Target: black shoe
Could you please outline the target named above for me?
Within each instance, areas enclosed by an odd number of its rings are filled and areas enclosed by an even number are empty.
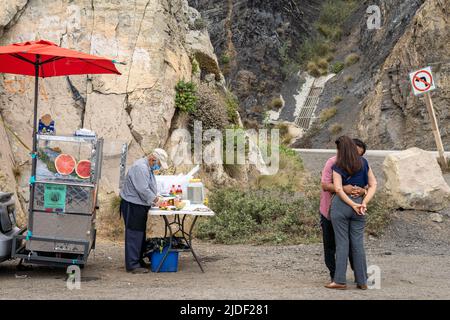
[[[149,272],[149,270],[145,268],[143,268],[139,267],[141,268],[136,268],[132,270],[128,271],[129,272],[133,274],[144,274]]]
[[[142,260],[139,262],[141,267],[144,268],[149,269],[151,265],[149,265],[151,264],[146,262]]]

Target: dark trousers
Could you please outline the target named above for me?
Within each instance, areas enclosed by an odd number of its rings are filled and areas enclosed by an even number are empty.
[[[333,281],[334,277],[336,268],[336,247],[335,236],[333,226],[331,221],[326,218],[320,213],[320,223],[322,230],[323,241],[324,253],[324,257],[325,263],[330,273],[330,277]],[[350,265],[353,271],[353,260],[351,250],[349,256]]]
[[[148,211],[151,207],[131,203],[123,199],[122,198],[120,206],[120,211],[124,219],[125,225],[125,265],[127,272],[140,267],[141,267],[142,260],[145,247]]]
[[[336,267],[334,281],[340,284],[346,284],[346,278],[347,262],[350,252],[352,256],[354,273],[357,284],[362,285],[367,284],[367,269],[364,245],[364,233],[366,217],[356,214],[353,209],[337,196],[332,199],[330,215],[335,235],[336,249]],[[352,199],[357,203],[362,203],[362,197]]]

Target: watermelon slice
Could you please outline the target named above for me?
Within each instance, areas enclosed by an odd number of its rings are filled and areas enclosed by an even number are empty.
[[[75,171],[76,169],[76,174],[82,179],[86,179],[90,177],[91,169],[91,162],[88,160],[80,160],[77,165]]]
[[[76,165],[76,161],[75,160],[71,155],[65,154],[60,154],[60,155],[56,157],[55,162],[54,160],[56,170],[59,174],[64,175],[70,175],[74,170]]]

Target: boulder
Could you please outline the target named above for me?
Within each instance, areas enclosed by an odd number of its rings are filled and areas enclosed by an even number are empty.
[[[433,213],[430,215],[430,219],[434,222],[441,223],[443,222],[443,218],[441,214],[437,213]]]
[[[444,209],[450,202],[450,188],[445,181],[435,156],[428,152],[417,148],[411,148],[411,149],[388,155],[384,161],[383,165],[383,169],[386,181],[385,188],[398,208],[419,210],[432,211],[439,211]]]

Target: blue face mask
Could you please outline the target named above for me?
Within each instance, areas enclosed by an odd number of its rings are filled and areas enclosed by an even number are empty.
[[[160,165],[156,164],[154,164],[151,168],[152,171],[159,170],[160,170],[161,166],[160,168]]]

